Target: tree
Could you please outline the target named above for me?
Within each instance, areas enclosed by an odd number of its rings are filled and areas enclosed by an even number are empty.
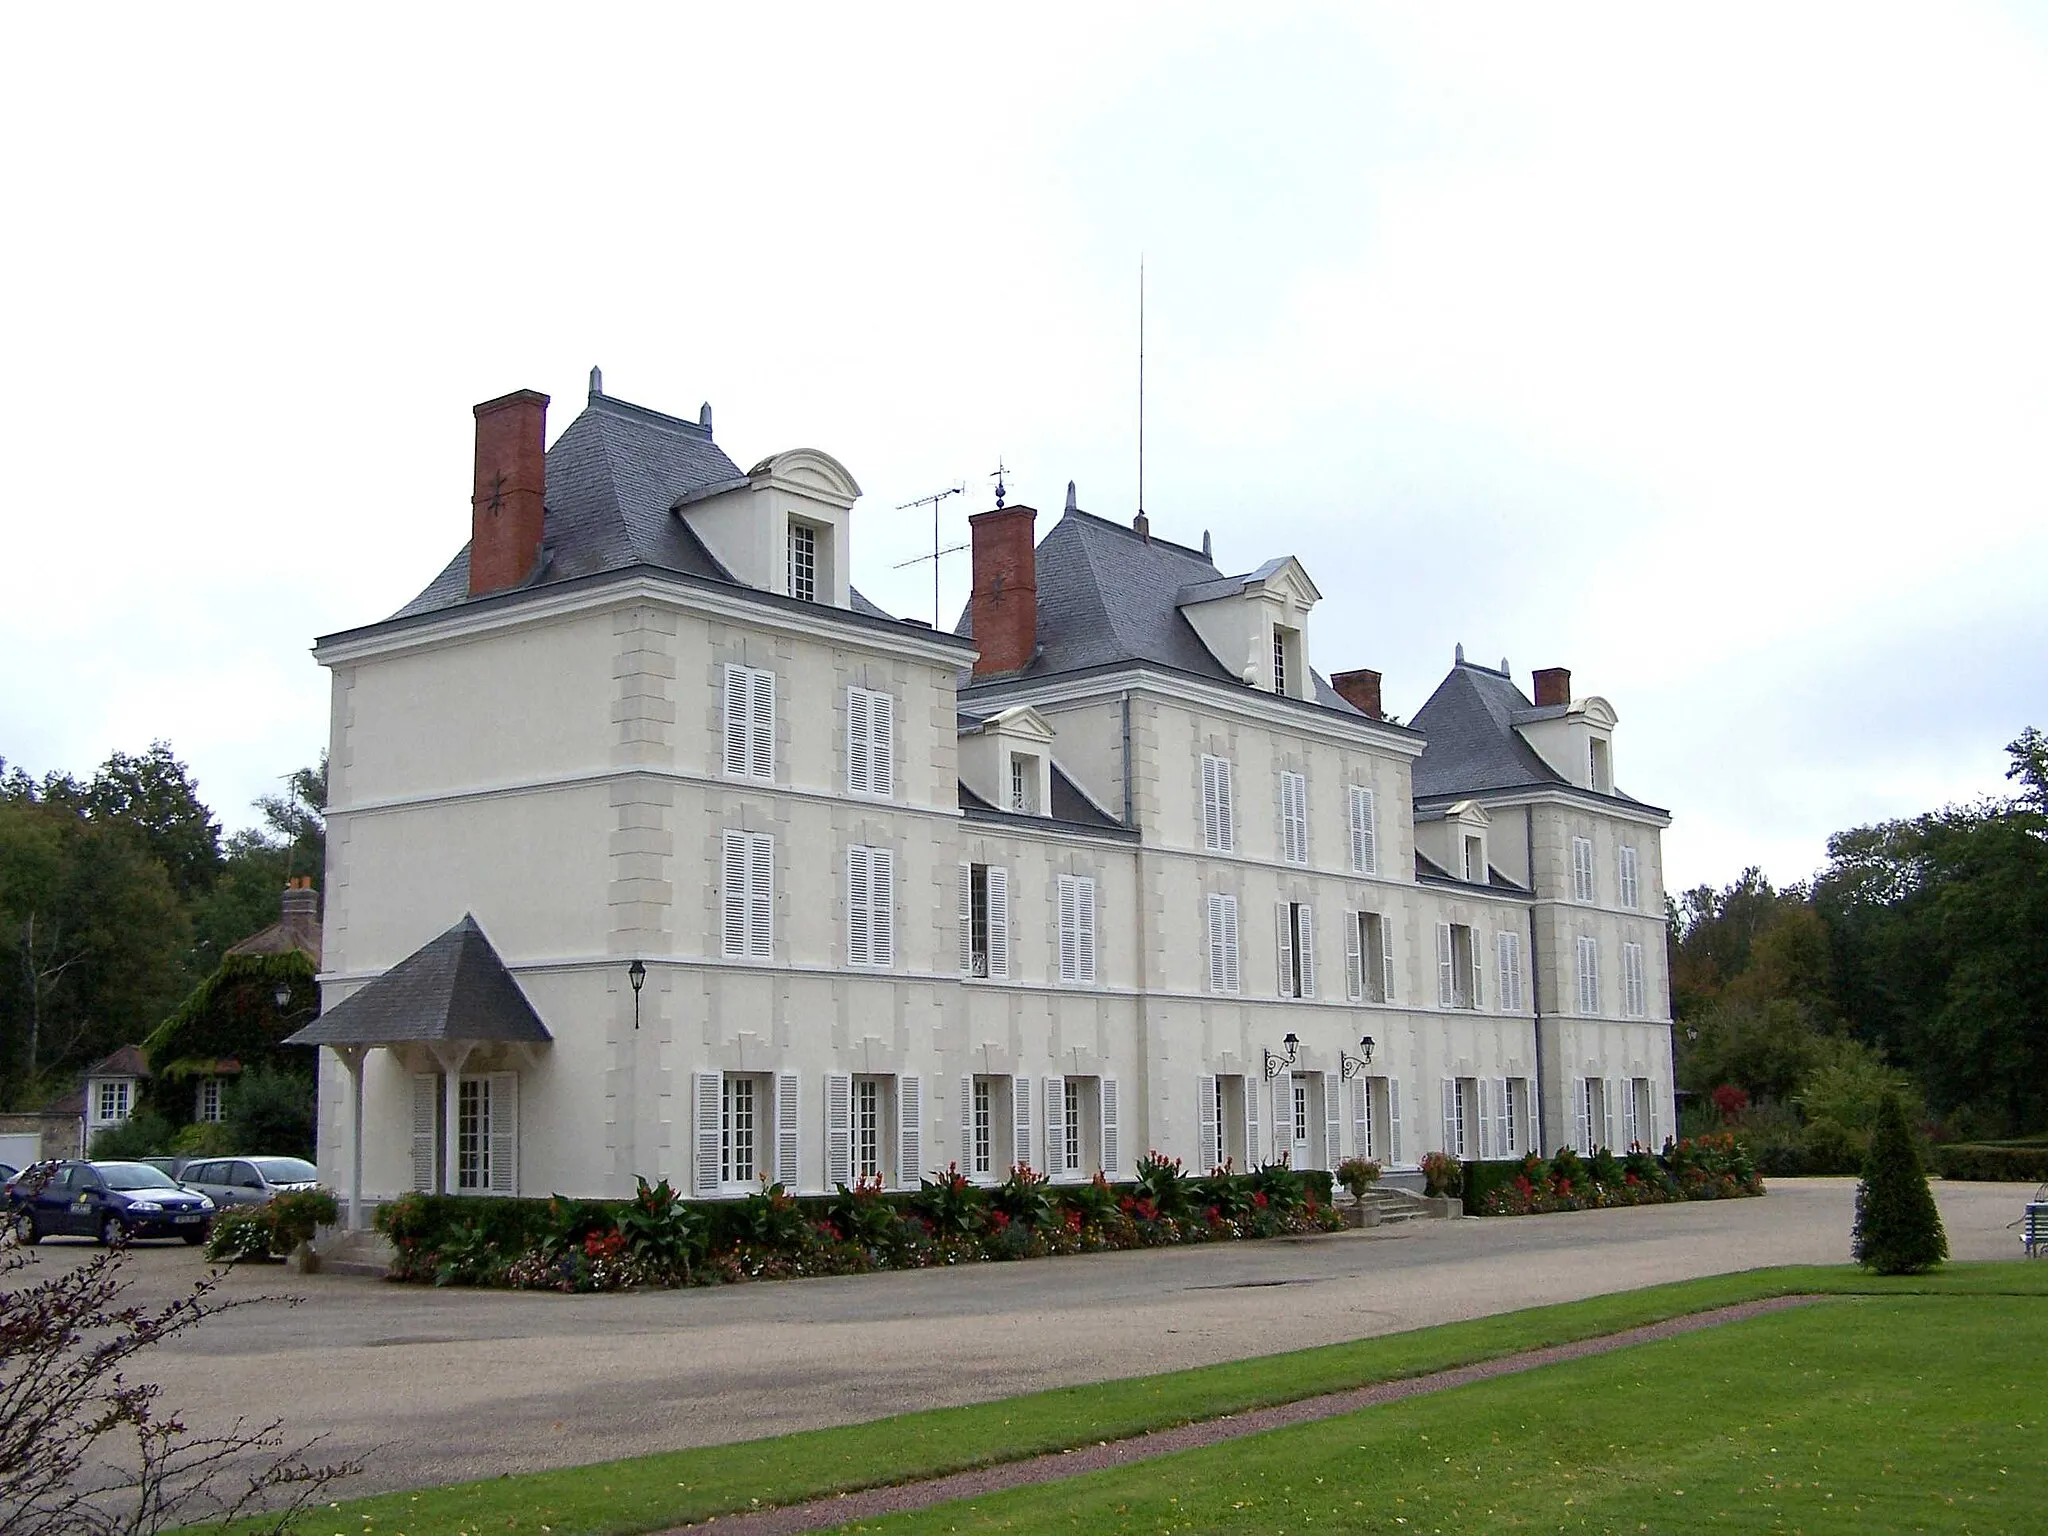
[[[245,1071],[224,1097],[223,1116],[230,1139],[240,1153],[302,1156],[309,1159],[314,1157],[317,1121],[315,1088],[311,1077],[258,1066]]]
[[[2048,815],[2048,738],[2039,729],[2029,726],[2006,749],[2012,760],[2006,774],[2006,779],[2019,781],[2020,787],[2016,799],[2021,806],[2040,814]]]
[[[152,852],[164,866],[181,899],[209,889],[220,867],[219,825],[199,797],[186,765],[177,760],[169,744],[159,739],[138,757],[115,750],[82,793],[82,808],[90,820],[122,820],[140,831]]]
[[[1913,1274],[1931,1269],[1947,1257],[1946,1236],[1898,1096],[1887,1094],[1881,1102],[1857,1193],[1851,1252],[1858,1263],[1880,1274]]]

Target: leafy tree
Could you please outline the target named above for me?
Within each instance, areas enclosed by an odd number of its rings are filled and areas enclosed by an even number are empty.
[[[1858,1263],[1880,1274],[1911,1274],[1930,1270],[1948,1256],[1945,1234],[1903,1107],[1896,1095],[1886,1095],[1880,1102],[1861,1181],[1858,1186],[1851,1252]]]
[[[1721,1001],[1681,1027],[1677,1069],[1679,1085],[1694,1094],[1707,1095],[1728,1084],[1737,1087],[1752,1100],[1789,1102],[1822,1059],[1822,1040],[1795,1003],[1782,999],[1744,1000]]]
[[[210,888],[220,869],[219,825],[201,800],[186,765],[176,759],[169,744],[159,739],[138,757],[116,750],[80,794],[81,808],[91,821],[122,821],[138,829],[166,870],[179,896],[187,899]]]
[[[2013,760],[2006,773],[2007,780],[2017,780],[2021,786],[2017,796],[2018,804],[2038,814],[2048,815],[2048,738],[2039,729],[2029,726],[2006,749]]]
[[[310,1077],[256,1066],[245,1072],[224,1096],[223,1117],[230,1140],[244,1154],[294,1155],[310,1158],[315,1154],[316,1109],[314,1083]]]

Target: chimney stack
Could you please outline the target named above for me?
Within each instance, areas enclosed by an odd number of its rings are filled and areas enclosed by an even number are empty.
[[[973,571],[970,616],[973,638],[980,652],[974,668],[975,677],[1018,672],[1031,662],[1036,644],[1035,508],[1020,505],[984,512],[970,518]]]
[[[299,876],[291,879],[282,894],[281,916],[286,938],[295,947],[317,956],[321,951],[320,916],[320,895],[312,886],[310,877]]]
[[[1567,706],[1572,702],[1570,670],[1565,668],[1537,669],[1533,674],[1534,702],[1537,707]]]
[[[544,524],[546,394],[521,390],[475,406],[476,444],[468,595],[481,596],[521,585],[533,575],[539,561]]]
[[[1330,680],[1335,691],[1355,708],[1370,718],[1384,719],[1382,704],[1382,673],[1368,669],[1360,669],[1347,672],[1333,674]]]

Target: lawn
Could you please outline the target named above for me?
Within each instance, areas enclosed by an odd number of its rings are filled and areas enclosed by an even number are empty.
[[[1150,1377],[1115,1381],[787,1436],[344,1501],[313,1529],[351,1532],[353,1536],[442,1536],[490,1531],[551,1532],[553,1536],[629,1536],[756,1507],[929,1477],[1377,1382],[1408,1377],[1763,1297],[1802,1292],[2048,1297],[2048,1264],[1956,1264],[1931,1277],[1877,1280],[1848,1268],[1780,1268],[1719,1276],[1325,1347]]]
[[[848,1528],[864,1532],[1137,1531],[1261,1532],[1786,1531],[1857,1533],[1875,1531],[2038,1532],[2048,1523],[2048,1298],[1924,1295],[1846,1298],[1103,1473]]]

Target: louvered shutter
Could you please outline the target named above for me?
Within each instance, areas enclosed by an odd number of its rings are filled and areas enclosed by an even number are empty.
[[[1371,1080],[1361,1074],[1349,1083],[1353,1146],[1355,1154],[1362,1158],[1374,1157],[1371,1122]]]
[[[960,1145],[957,1165],[962,1174],[975,1174],[974,1147],[974,1080],[971,1075],[959,1078],[960,1096],[959,1121]]]
[[[747,836],[743,833],[727,831],[723,839],[721,951],[727,957],[744,956],[747,952],[748,890],[749,857]]]
[[[850,1074],[829,1073],[825,1081],[826,1119],[825,1131],[826,1183],[828,1187],[851,1185],[853,1180],[851,1109],[852,1078]]]
[[[1077,883],[1077,979],[1085,984],[1093,984],[1097,980],[1096,963],[1096,913],[1095,904],[1096,886],[1093,878],[1082,878]]]
[[[1118,1080],[1113,1077],[1103,1076],[1098,1081],[1100,1120],[1101,1169],[1110,1179],[1117,1177],[1120,1167],[1120,1129]]]
[[[797,1189],[799,1180],[799,1075],[792,1071],[775,1073],[775,1180],[793,1194]]]
[[[1030,1080],[1024,1076],[1014,1076],[1012,1080],[1013,1142],[1012,1152],[1015,1163],[1027,1166],[1032,1165],[1032,1126]]]
[[[729,664],[724,669],[723,746],[723,770],[728,776],[745,777],[749,772],[749,692],[746,668]]]
[[[1295,1125],[1292,1098],[1295,1076],[1291,1073],[1282,1073],[1272,1080],[1272,1144],[1270,1161],[1277,1163],[1292,1162]]]
[[[1299,953],[1300,997],[1312,1000],[1316,995],[1313,913],[1311,905],[1303,904],[1298,908],[1297,939]]]
[[[1346,995],[1351,1002],[1362,1001],[1364,990],[1364,958],[1362,950],[1362,914],[1348,910],[1344,915],[1344,929],[1346,944]]]
[[[1044,1131],[1045,1141],[1044,1170],[1051,1175],[1067,1172],[1065,1157],[1065,1076],[1048,1076],[1043,1079],[1044,1101]]]
[[[894,697],[888,694],[876,693],[869,696],[870,758],[871,791],[875,796],[893,797],[893,719]]]
[[[774,673],[764,670],[753,670],[748,677],[749,755],[748,772],[755,780],[770,781],[774,778],[774,745],[775,723]]]
[[[694,1144],[693,1190],[699,1197],[716,1195],[720,1185],[722,1110],[721,1101],[722,1073],[700,1071],[693,1074],[694,1120],[695,1133]]]
[[[487,1114],[490,1192],[495,1195],[514,1196],[518,1193],[518,1074],[514,1072],[491,1073],[487,1079],[488,1105]]]
[[[1444,1078],[1441,1082],[1441,1103],[1443,1124],[1441,1146],[1446,1153],[1454,1157],[1460,1155],[1456,1130],[1456,1087],[1454,1079]]]
[[[1341,1140],[1342,1106],[1339,1075],[1325,1072],[1322,1076],[1324,1124],[1323,1168],[1333,1170],[1341,1160]]]
[[[1639,1128],[1637,1122],[1637,1105],[1633,1082],[1627,1082],[1623,1106],[1623,1135],[1627,1144],[1632,1147],[1640,1142]]]
[[[1439,922],[1436,926],[1439,989],[1439,1007],[1447,1009],[1455,1006],[1455,985],[1451,924]]]
[[[893,917],[894,911],[893,850],[887,848],[869,849],[871,916],[870,920],[871,962],[876,968],[893,968]]]
[[[1358,793],[1362,810],[1362,842],[1363,856],[1359,867],[1361,872],[1371,874],[1377,871],[1376,794],[1372,788],[1361,788]]]
[[[922,1167],[922,1140],[923,1118],[921,1077],[914,1075],[903,1075],[897,1079],[898,1124],[899,1134],[897,1172],[899,1188],[914,1189],[919,1187]]]
[[[971,975],[972,968],[972,864],[962,862],[959,866],[959,898],[958,909],[959,931],[959,968],[962,975]]]
[[[860,688],[848,688],[846,694],[847,722],[846,732],[847,786],[850,793],[867,794],[872,792],[869,694]]]
[[[1277,993],[1282,998],[1295,996],[1294,953],[1290,904],[1284,902],[1276,903],[1277,959]]]
[[[990,866],[986,873],[987,893],[988,967],[991,978],[1007,979],[1009,975],[1008,958],[1009,916],[1006,868]]]
[[[1399,1165],[1403,1160],[1403,1143],[1400,1089],[1398,1079],[1388,1078],[1389,1119],[1389,1151],[1391,1161]]]
[[[1282,826],[1283,836],[1283,860],[1294,863],[1307,863],[1306,787],[1304,775],[1284,772],[1281,777]]]
[[[1610,1078],[1604,1081],[1602,1126],[1603,1144],[1611,1151],[1615,1144],[1616,1116],[1616,1104],[1626,1086],[1626,1080]]]
[[[1224,851],[1234,850],[1234,801],[1233,766],[1228,759],[1220,759],[1218,779],[1219,787],[1219,847]]]
[[[1476,1126],[1468,1126],[1468,1153],[1483,1161],[1495,1156],[1493,1122],[1493,1109],[1490,1080],[1475,1079],[1472,1097],[1477,1101],[1468,1107],[1477,1122]]]
[[[1253,1078],[1246,1076],[1240,1079],[1243,1089],[1245,1130],[1244,1143],[1247,1155],[1247,1172],[1259,1162],[1261,1141],[1260,1105],[1261,1091]]]
[[[1662,1139],[1660,1133],[1661,1117],[1659,1113],[1660,1105],[1660,1096],[1657,1092],[1654,1082],[1646,1082],[1647,1096],[1647,1120],[1648,1140],[1646,1144],[1651,1152],[1660,1152],[1662,1148]]]
[[[1393,939],[1393,921],[1391,913],[1383,913],[1379,924],[1382,949],[1382,984],[1380,1002],[1393,1003],[1396,997],[1394,944]]]
[[[1078,944],[1075,882],[1072,877],[1062,875],[1057,880],[1058,968],[1060,980],[1068,982],[1076,981],[1078,974]]]
[[[1219,759],[1205,755],[1202,760],[1203,831],[1205,849],[1216,850],[1221,848],[1219,810],[1220,801],[1219,772]]]
[[[1220,1165],[1222,1157],[1218,1140],[1222,1129],[1218,1121],[1217,1080],[1215,1075],[1198,1075],[1197,1089],[1198,1164],[1201,1172],[1205,1174]]]
[[[750,837],[748,882],[749,894],[747,925],[747,949],[750,956],[757,958],[773,958],[773,838],[765,833]]]
[[[849,846],[846,853],[847,897],[847,962],[848,966],[867,967],[873,964],[872,936],[870,929],[870,867],[869,850],[860,846]]]
[[[1210,968],[1210,991],[1221,995],[1225,990],[1224,942],[1222,909],[1224,897],[1212,894],[1207,897],[1208,922],[1207,926]]]
[[[1576,1080],[1575,1147],[1583,1155],[1591,1152],[1591,1127],[1590,1080],[1581,1078]]]
[[[1512,1110],[1509,1094],[1509,1081],[1504,1078],[1494,1081],[1495,1135],[1496,1156],[1506,1156],[1520,1151],[1513,1133]]]
[[[1484,992],[1483,985],[1483,953],[1479,948],[1477,942],[1477,929],[1472,931],[1472,942],[1470,946],[1471,989],[1470,1006],[1475,1009],[1483,1007]]]
[[[413,1075],[412,1081],[411,1188],[417,1192],[438,1193],[438,1182],[436,1176],[440,1140],[438,1131],[441,1090],[438,1075],[431,1073]]]
[[[1234,897],[1225,897],[1223,910],[1225,979],[1227,992],[1234,995],[1239,993],[1241,988],[1239,929],[1237,901]]]

